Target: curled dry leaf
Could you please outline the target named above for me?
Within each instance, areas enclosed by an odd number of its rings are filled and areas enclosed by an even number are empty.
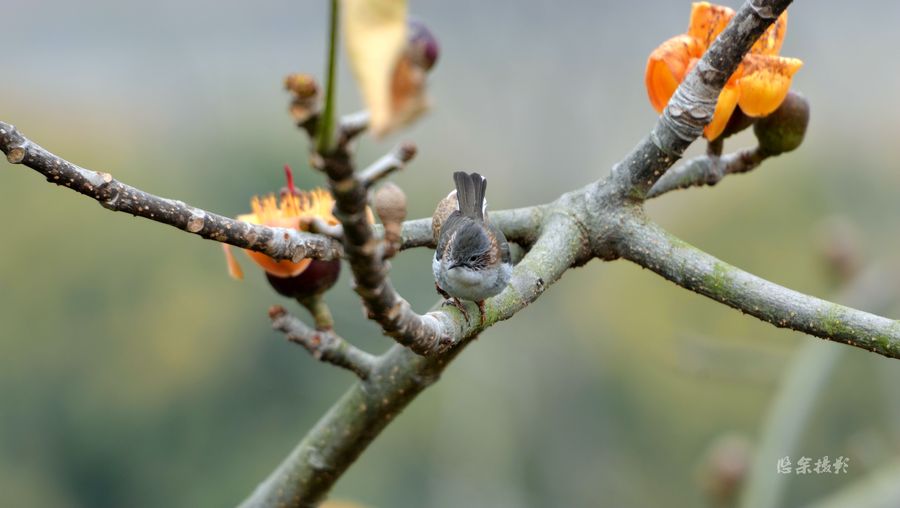
[[[349,59],[365,102],[370,112],[371,130],[375,136],[382,136],[413,121],[427,109],[427,100],[424,93],[426,70],[413,65],[408,50],[407,0],[342,0],[344,33]]]

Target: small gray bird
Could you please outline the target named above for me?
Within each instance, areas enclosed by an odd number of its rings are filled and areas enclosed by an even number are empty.
[[[485,192],[487,184],[486,179],[477,173],[454,172],[456,190],[456,209],[442,220],[432,267],[438,292],[458,308],[468,317],[460,299],[477,302],[481,314],[481,322],[484,323],[484,300],[500,293],[507,285],[511,276],[512,268],[508,243],[502,232],[489,222],[486,212]]]

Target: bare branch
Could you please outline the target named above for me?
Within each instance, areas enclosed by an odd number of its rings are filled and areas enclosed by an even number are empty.
[[[443,322],[435,314],[421,315],[415,313],[408,302],[395,291],[387,275],[388,265],[381,256],[380,242],[375,236],[367,215],[368,189],[355,174],[349,151],[340,149],[325,155],[321,160],[322,168],[329,177],[329,184],[336,201],[335,214],[343,228],[345,253],[354,276],[355,291],[360,295],[370,318],[379,323],[386,334],[420,354],[427,355],[446,350],[455,341],[448,334]]]
[[[0,122],[0,151],[6,154],[9,163],[22,164],[44,175],[49,182],[64,186],[98,201],[103,207],[113,211],[123,212],[172,226],[204,238],[264,253],[276,259],[290,259],[296,261],[304,258],[329,259],[340,257],[342,251],[339,243],[327,237],[302,232],[292,229],[270,227],[255,225],[225,217],[175,200],[159,197],[118,181],[108,173],[95,172],[75,165],[51,153],[23,136],[11,125]]]
[[[352,345],[335,333],[332,329],[318,330],[310,328],[299,319],[289,314],[283,307],[276,305],[269,309],[269,316],[272,321],[272,328],[286,334],[287,339],[304,347],[316,359],[352,371],[361,379],[367,379],[370,375],[376,361],[376,357]]]
[[[655,272],[674,283],[756,317],[777,327],[797,330],[814,336],[864,349],[892,358],[900,358],[900,322],[871,314],[803,294],[783,287],[740,270],[676,238],[658,226],[641,217],[633,217],[623,225],[619,252],[621,256]]]
[[[653,198],[672,190],[683,189],[695,186],[714,185],[728,175],[748,172],[754,169],[767,159],[768,155],[757,147],[753,149],[746,149],[719,157],[714,155],[705,155],[688,160],[682,165],[671,169],[664,174],[647,193],[646,198]]]
[[[682,155],[687,147],[700,136],[704,128],[712,118],[720,92],[753,44],[788,6],[792,0],[749,0],[744,3],[728,25],[677,89],[651,133],[636,146],[629,155],[614,168],[612,177],[615,182],[620,197],[642,200],[655,183]]]
[[[416,146],[411,143],[403,143],[389,153],[385,155],[363,170],[359,172],[357,177],[363,186],[367,188],[396,171],[400,170],[413,159],[416,153]]]
[[[346,115],[340,119],[339,130],[338,147],[344,149],[358,136],[367,130],[369,126],[370,116],[368,110],[365,110]]]

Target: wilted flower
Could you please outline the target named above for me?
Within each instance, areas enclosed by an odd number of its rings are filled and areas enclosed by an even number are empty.
[[[778,56],[786,33],[787,15],[786,10],[754,45],[720,93],[713,118],[704,130],[704,136],[710,140],[716,139],[723,131],[736,107],[749,117],[764,117],[777,109],[787,95],[793,76],[802,65],[801,60]],[[645,75],[645,82],[652,107],[661,113],[679,85],[734,16],[735,12],[730,8],[711,4],[707,2],[697,2],[692,5],[691,19],[687,33],[670,38],[654,50],[648,60]]]
[[[409,20],[407,16],[407,2],[403,0],[343,0],[343,16],[345,40],[350,62],[365,102],[369,111],[371,131],[377,136],[382,136],[413,121],[426,111],[429,104],[425,91],[427,73],[435,63],[438,53],[438,45],[433,35],[421,22]]]
[[[279,196],[271,194],[262,197],[254,196],[251,201],[251,213],[237,216],[237,219],[253,224],[294,229],[307,232],[313,219],[320,219],[330,225],[336,225],[340,222],[333,215],[334,200],[331,194],[326,190],[318,188],[310,191],[302,191],[295,188],[290,168],[285,167],[288,183]],[[298,262],[287,260],[276,260],[260,252],[245,250],[249,257],[272,276],[285,278],[300,275],[310,264],[312,259],[303,259]],[[225,245],[226,258],[228,262],[229,272],[234,278],[242,279],[242,272],[227,245]]]

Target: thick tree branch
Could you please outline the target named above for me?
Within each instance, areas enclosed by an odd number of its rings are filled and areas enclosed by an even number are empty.
[[[724,31],[720,34],[693,69],[679,86],[648,137],[641,141],[624,160],[617,164],[613,171],[613,178],[620,196],[638,200],[643,200],[656,181],[680,158],[688,146],[702,134],[702,130],[712,118],[720,92],[752,46],[762,34],[790,4],[792,0],[751,0],[744,3]]]
[[[621,256],[655,272],[674,283],[732,307],[778,327],[792,329],[825,339],[865,349],[892,358],[900,358],[900,322],[871,314],[796,292],[742,271],[676,238],[658,226],[641,217],[634,217],[623,224],[621,242],[618,250]]]
[[[352,371],[361,379],[368,379],[376,362],[376,357],[354,346],[339,336],[331,329],[319,330],[310,328],[299,319],[289,314],[283,307],[276,305],[269,310],[269,315],[274,329],[284,333],[287,339],[304,347],[316,359]]]
[[[456,318],[447,322],[453,323],[455,342],[447,352],[423,357],[398,344],[376,360],[369,377],[353,386],[322,418],[278,468],[254,492],[241,506],[241,508],[282,506],[297,507],[316,507],[334,483],[390,421],[417,395],[436,380],[445,367],[483,328],[474,320],[469,324],[453,309]],[[510,284],[501,294],[487,301],[486,312],[486,326],[507,319],[536,299],[569,268],[585,261],[587,242],[579,227],[568,214],[558,211],[549,212],[544,233],[520,263],[515,266]],[[434,309],[427,315],[447,315]]]
[[[460,352],[467,341],[445,354],[429,357],[420,356],[398,343],[376,360],[368,378],[353,385],[316,424],[277,469],[241,504],[240,508],[264,508],[277,507],[316,508],[337,480],[389,423],[422,391],[436,381],[447,364]]]
[[[767,154],[758,148],[745,149],[719,157],[714,155],[705,155],[688,160],[682,165],[668,170],[653,186],[648,192],[646,198],[653,198],[670,191],[696,186],[715,185],[727,175],[749,172],[757,167],[768,158]]]
[[[9,163],[22,164],[44,175],[49,182],[64,186],[98,201],[103,207],[110,210],[128,213],[172,226],[204,238],[264,253],[276,259],[290,259],[297,261],[304,258],[331,259],[341,256],[341,245],[328,237],[301,232],[293,229],[269,227],[242,222],[191,206],[180,201],[159,197],[118,181],[108,173],[97,172],[80,167],[53,154],[26,138],[11,125],[0,122],[0,151],[6,154]]]
[[[367,212],[368,188],[355,172],[350,153],[346,150],[338,149],[323,157],[321,169],[327,174],[331,190],[336,202],[335,215],[342,224],[345,253],[354,276],[354,289],[360,295],[370,318],[379,323],[386,334],[419,354],[427,355],[446,350],[454,341],[438,314],[419,315],[413,311],[409,303],[395,291],[388,277],[389,264],[383,258],[380,243],[369,221]],[[409,150],[406,155],[412,156],[414,152]]]

